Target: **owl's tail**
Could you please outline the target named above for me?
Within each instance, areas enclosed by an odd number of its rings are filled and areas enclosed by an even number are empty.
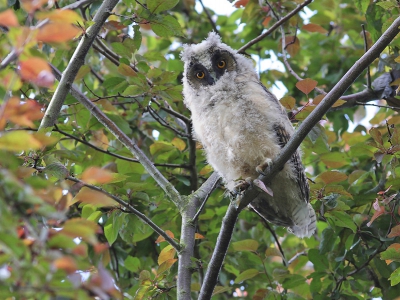
[[[310,220],[304,224],[294,225],[287,229],[290,232],[301,238],[307,237],[311,237],[314,232],[315,232],[316,228],[316,217],[315,212],[310,203],[307,204],[308,210],[308,218],[303,219],[306,220]]]

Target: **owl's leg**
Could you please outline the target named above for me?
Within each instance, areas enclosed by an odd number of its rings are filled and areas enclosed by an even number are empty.
[[[256,171],[260,174],[265,176],[264,170],[272,163],[272,159],[268,158],[266,158],[264,162],[261,164],[257,166],[256,167]]]

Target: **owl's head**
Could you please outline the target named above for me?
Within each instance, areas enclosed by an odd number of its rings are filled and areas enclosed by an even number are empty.
[[[184,63],[184,75],[183,77],[184,89],[190,88],[196,91],[215,89],[215,85],[228,90],[230,85],[234,86],[234,80],[237,74],[241,74],[250,72],[255,73],[252,61],[241,55],[227,45],[221,42],[219,35],[212,31],[205,40],[199,44],[185,45],[180,57]],[[224,84],[218,85],[223,80]]]

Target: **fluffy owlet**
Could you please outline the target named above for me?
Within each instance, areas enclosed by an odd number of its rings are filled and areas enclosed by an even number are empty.
[[[221,42],[220,37],[215,33],[210,33],[206,40],[197,45],[185,45],[181,57],[184,62],[183,88],[184,102],[191,112],[195,138],[201,142],[205,150],[208,162],[223,178],[228,189],[233,191],[237,179],[256,179],[259,175],[259,170],[264,167],[279,153],[294,131],[285,111],[275,96],[268,91],[259,80],[251,60],[239,54],[227,45]],[[277,225],[288,227],[291,232],[300,237],[310,237],[316,228],[316,215],[309,201],[309,188],[298,150],[267,186],[273,191],[273,197],[264,192],[250,203],[249,207],[266,220]]]

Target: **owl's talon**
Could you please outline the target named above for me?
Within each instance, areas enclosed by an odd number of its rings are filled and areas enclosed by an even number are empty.
[[[235,187],[234,185],[234,190],[236,194],[236,195],[241,193],[241,192],[245,190],[250,186],[252,186],[253,182],[253,181],[251,177],[247,177],[247,178],[243,180],[239,180],[237,181]]]
[[[256,171],[260,174],[264,176],[267,175],[264,172],[265,169],[272,163],[272,159],[268,158],[263,162],[263,163],[257,166],[256,167]]]

